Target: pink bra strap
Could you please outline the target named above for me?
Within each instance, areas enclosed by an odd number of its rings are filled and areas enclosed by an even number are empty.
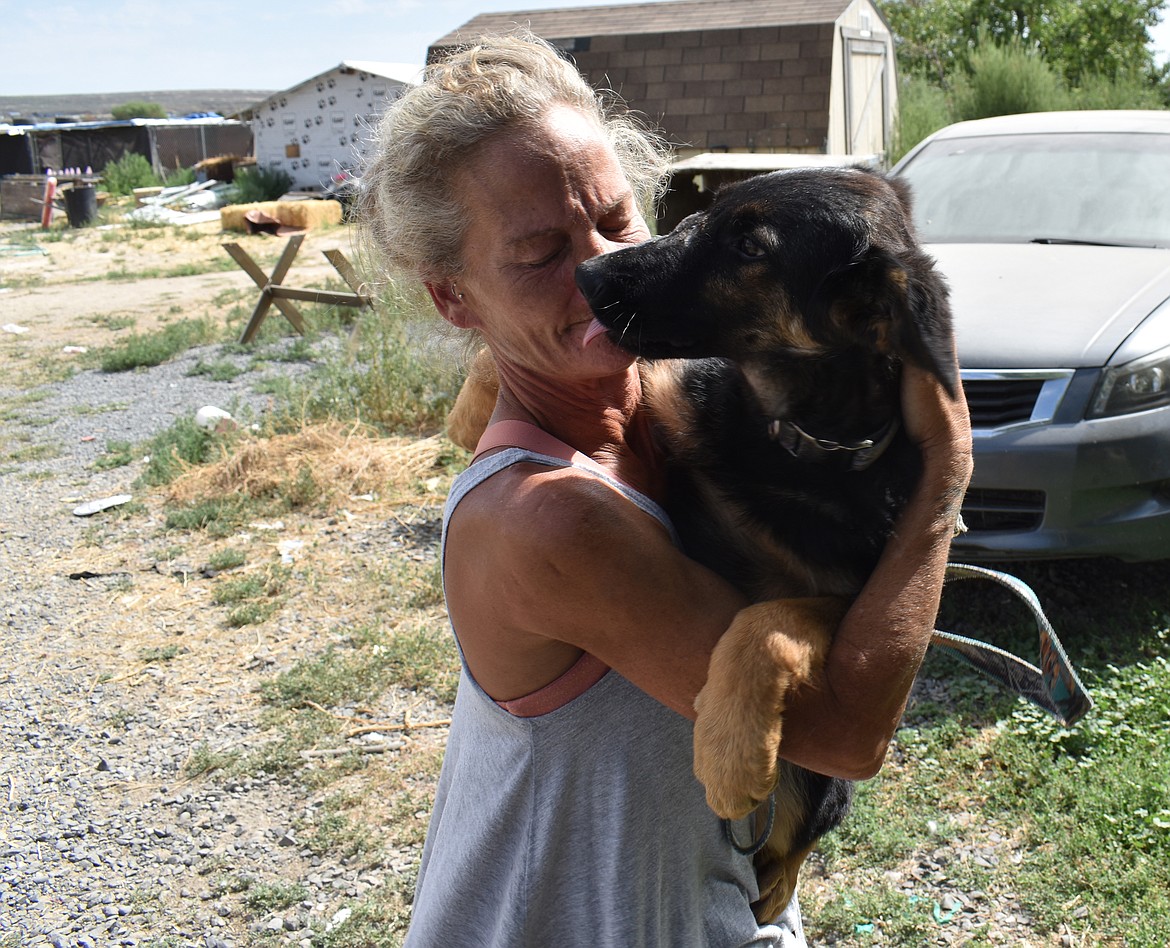
[[[497,705],[516,717],[536,717],[558,709],[584,693],[603,678],[610,669],[601,660],[584,651],[577,661],[557,679],[530,694],[506,701],[496,701]],[[489,425],[476,446],[475,458],[490,450],[501,447],[513,447],[522,448],[604,473],[604,469],[592,459],[533,424],[517,420],[506,420]]]
[[[486,451],[501,447],[514,447],[523,448],[566,461],[596,468],[600,467],[592,459],[535,425],[528,422],[516,420],[505,420],[490,425],[484,432],[477,444],[475,455],[476,459]]]
[[[599,659],[588,653],[583,652],[576,662],[565,672],[552,682],[533,692],[515,699],[494,702],[500,707],[514,716],[523,718],[540,716],[556,710],[583,694],[600,681],[610,669]]]

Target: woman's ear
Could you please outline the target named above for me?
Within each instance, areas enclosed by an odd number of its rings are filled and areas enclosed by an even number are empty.
[[[440,315],[447,321],[458,328],[465,329],[478,327],[478,321],[453,282],[432,283],[428,281],[425,285]]]

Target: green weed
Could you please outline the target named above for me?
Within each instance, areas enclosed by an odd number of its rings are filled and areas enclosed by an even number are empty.
[[[238,496],[205,499],[191,504],[168,508],[163,523],[166,530],[203,531],[214,537],[227,537],[236,532],[251,519],[254,511],[246,500]]]
[[[106,444],[105,453],[94,460],[93,467],[98,470],[107,470],[125,466],[131,463],[137,456],[131,443],[126,441],[111,441]]]
[[[188,377],[204,376],[213,381],[229,382],[248,371],[227,360],[223,360],[215,362],[207,362],[201,359],[186,373]]]
[[[160,486],[170,483],[189,466],[206,463],[218,455],[218,445],[230,441],[230,437],[216,435],[198,426],[192,418],[181,417],[169,428],[161,432],[143,446],[143,454],[149,458],[145,469],[140,477],[141,483],[147,486]],[[220,498],[216,501],[221,504],[237,503],[241,501]]]
[[[209,558],[209,567],[216,571],[223,571],[239,567],[245,564],[247,558],[244,551],[229,547],[214,552]]]
[[[351,906],[352,912],[343,923],[325,932],[321,940],[321,948],[393,948],[401,944],[409,919],[409,908],[412,900],[416,873],[392,877],[389,884],[371,892],[362,900]]]
[[[197,745],[191,752],[183,767],[184,775],[189,778],[200,776],[219,770],[231,771],[240,758],[239,753],[234,751],[215,751],[206,742]]]
[[[157,331],[144,334],[132,334],[118,344],[104,349],[101,354],[100,367],[103,372],[120,372],[138,368],[159,365],[191,348],[214,340],[216,332],[210,321],[203,319],[188,319],[173,323]]]
[[[430,691],[441,700],[452,701],[458,676],[458,658],[449,634],[426,625],[386,630],[377,625],[352,630],[345,645],[332,646],[316,658],[305,660],[260,688],[264,700],[273,706],[290,709],[312,705],[331,707],[347,704],[383,692],[390,684]]]
[[[247,891],[244,901],[246,906],[257,914],[269,913],[284,910],[304,900],[308,895],[308,891],[301,884],[280,882],[260,882],[252,885]]]
[[[187,650],[173,644],[159,647],[151,647],[140,649],[138,653],[138,660],[149,663],[158,662],[166,662],[175,658]]]

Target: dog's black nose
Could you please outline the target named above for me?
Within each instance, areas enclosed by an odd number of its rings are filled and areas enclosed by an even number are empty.
[[[579,264],[575,272],[575,280],[578,287],[585,298],[592,306],[603,294],[605,284],[601,264],[602,256],[597,256]]]

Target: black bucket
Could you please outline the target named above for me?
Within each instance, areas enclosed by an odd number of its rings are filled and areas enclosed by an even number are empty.
[[[75,185],[64,191],[64,198],[67,216],[70,226],[76,228],[85,226],[94,220],[97,214],[96,188],[92,185]]]

